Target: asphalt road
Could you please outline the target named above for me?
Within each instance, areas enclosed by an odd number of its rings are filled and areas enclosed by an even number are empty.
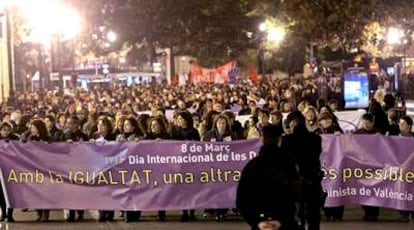
[[[184,223],[179,222],[181,212],[167,212],[167,222],[157,222],[155,212],[144,213],[140,222],[132,223],[124,223],[117,213],[117,221],[113,222],[99,223],[95,221],[96,215],[94,212],[87,212],[85,215],[85,220],[81,222],[67,223],[64,220],[62,211],[52,211],[50,221],[46,223],[39,223],[35,222],[36,216],[36,212],[22,212],[17,210],[14,216],[17,223],[12,223],[0,222],[0,230],[32,230],[39,229],[54,230],[58,229],[67,230],[85,230],[128,229],[176,230],[244,230],[251,229],[242,221],[240,217],[230,214],[226,220],[222,222],[216,222],[213,217],[201,219],[201,211],[197,213],[198,220],[194,222]],[[322,221],[322,230],[406,230],[414,230],[414,222],[399,222],[399,215],[396,210],[382,209],[379,221],[374,223],[364,222],[361,220],[363,213],[360,207],[354,206],[352,207],[347,207],[345,213],[344,221],[340,222],[334,222]]]

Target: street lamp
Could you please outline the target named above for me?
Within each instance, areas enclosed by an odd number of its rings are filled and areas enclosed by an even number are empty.
[[[60,57],[59,50],[60,42],[74,39],[81,29],[82,21],[80,16],[76,9],[67,4],[62,0],[38,0],[36,1],[27,1],[19,7],[31,31],[29,39],[31,42],[39,44],[39,53],[42,53],[42,48],[50,44],[50,54],[51,60],[53,60],[53,47],[56,43],[56,58],[58,67],[60,67]],[[40,88],[43,88],[43,74],[40,74],[39,78]],[[63,80],[62,76],[59,76],[60,87],[63,87]],[[50,68],[53,72],[53,61],[51,62]],[[49,82],[49,78],[47,78],[46,83]]]
[[[7,67],[8,77],[8,85],[7,83],[8,91],[8,102],[10,105],[14,105],[15,84],[14,83],[13,52],[12,29],[12,25],[11,27],[12,21],[11,17],[12,19],[11,11],[13,6],[12,3],[8,2],[0,1],[0,18],[4,16],[5,22],[5,30],[3,34],[5,34],[6,44]],[[6,93],[3,87],[1,88],[2,92],[2,94],[3,99]],[[1,31],[4,28],[0,28]]]
[[[112,43],[116,41],[117,37],[117,34],[115,32],[111,31],[110,30],[107,34],[107,40]]]
[[[262,22],[259,26],[259,30],[262,32],[266,31],[267,27],[266,23],[264,22]]]
[[[405,38],[403,41],[404,34],[403,30],[394,27],[390,27],[386,35],[386,39],[387,43],[394,46],[398,46],[402,44],[406,46],[407,41]],[[399,64],[397,62],[394,66],[395,71],[394,82],[394,90],[398,92],[399,84],[399,77],[398,68]],[[403,56],[401,61],[401,65],[402,69],[401,72],[405,72],[406,60],[406,47],[403,47],[404,51],[403,52]]]
[[[404,36],[404,32],[400,29],[392,27],[388,30],[386,37],[388,45],[389,44],[393,45],[397,45],[401,44],[401,41]]]
[[[272,27],[271,29],[270,27],[267,33],[267,40],[271,42],[279,43],[282,42],[285,36],[286,31],[282,28],[276,27]]]
[[[286,30],[281,27],[278,27],[274,25],[268,21],[261,23],[258,28],[262,33],[262,35],[260,38],[260,47],[258,59],[259,61],[259,65],[262,71],[260,73],[263,77],[265,73],[265,51],[266,43],[270,43],[271,44],[276,45],[280,44],[283,40],[286,34]]]
[[[70,6],[65,4],[63,0],[40,0],[36,1],[29,1],[21,7],[23,14],[31,29],[30,40],[34,42],[39,42],[45,44],[49,44],[52,36],[58,34],[64,39],[67,40],[73,39],[80,32],[82,25],[81,18],[77,10]]]

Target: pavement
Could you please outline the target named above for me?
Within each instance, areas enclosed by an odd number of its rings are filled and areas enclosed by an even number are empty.
[[[51,211],[50,217],[50,221],[45,223],[38,223],[35,221],[36,217],[36,212],[24,212],[16,209],[15,216],[16,223],[12,223],[0,222],[0,230],[33,230],[37,229],[54,230],[60,229],[65,230],[106,230],[119,229],[123,230],[136,229],[167,230],[237,230],[247,230],[251,229],[242,221],[241,217],[237,216],[230,212],[229,216],[222,222],[216,222],[212,216],[205,219],[201,217],[201,211],[197,212],[198,221],[193,222],[183,223],[179,222],[181,212],[177,211],[167,212],[167,221],[163,222],[156,221],[156,212],[144,212],[140,221],[135,223],[124,223],[117,212],[117,220],[113,222],[98,223],[95,219],[97,218],[97,213],[93,211],[85,212],[85,218],[82,222],[66,223],[62,211]],[[414,222],[399,222],[399,215],[397,211],[388,209],[381,209],[381,213],[378,222],[363,222],[362,219],[363,212],[359,206],[346,207],[344,220],[340,222],[330,222],[323,220],[321,224],[321,230],[414,230]]]

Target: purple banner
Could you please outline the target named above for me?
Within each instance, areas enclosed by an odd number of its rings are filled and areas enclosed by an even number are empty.
[[[373,136],[361,135],[349,135],[333,136],[329,135],[323,137],[323,152],[321,160],[326,176],[323,182],[323,187],[328,193],[328,198],[324,206],[335,206],[352,203],[393,208],[401,210],[414,210],[414,139],[409,137],[389,137],[377,135]]]
[[[229,208],[234,206],[236,188],[243,166],[256,155],[260,146],[259,139],[233,142],[191,142],[169,141],[112,142],[92,144],[86,143],[44,143],[0,142],[0,162],[2,181],[11,207],[20,208],[59,209],[150,210],[220,208]],[[353,135],[323,136],[323,151],[321,159],[327,177],[323,180],[324,189],[329,192],[326,207],[352,203],[388,207],[403,210],[414,210],[413,194],[414,138]]]
[[[248,160],[255,157],[260,146],[260,139],[247,141],[221,142],[192,142],[166,141],[112,142],[91,144],[87,143],[55,143],[51,144],[41,143],[1,142],[0,147],[0,165],[4,182],[11,207],[49,209],[61,208],[74,209],[141,210],[157,210],[205,208],[217,208],[234,207],[237,183],[240,178],[241,170]]]

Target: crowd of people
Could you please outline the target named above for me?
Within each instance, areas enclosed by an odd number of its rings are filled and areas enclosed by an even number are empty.
[[[317,134],[338,134],[343,133],[334,112],[343,107],[343,97],[339,81],[328,81],[322,76],[312,79],[300,79],[291,78],[275,81],[263,78],[258,85],[248,81],[241,81],[235,84],[203,84],[182,86],[161,84],[134,85],[114,84],[109,87],[94,86],[90,91],[74,89],[64,92],[60,91],[26,92],[17,94],[12,106],[5,104],[1,107],[0,139],[8,140],[62,142],[93,141],[137,141],[143,139],[167,139],[182,140],[227,141],[262,137],[264,127],[272,125],[281,133],[288,134],[293,131],[284,121],[288,114],[298,111],[304,115],[308,131]],[[375,134],[375,133],[406,136],[414,136],[411,130],[413,123],[410,117],[402,116],[394,110],[395,104],[392,95],[386,95],[381,102],[373,100],[368,109],[368,113],[363,116],[363,127],[354,133]],[[326,217],[331,220],[341,220],[343,215],[343,207],[325,209]],[[365,207],[365,220],[377,220],[379,208]],[[7,210],[1,198],[2,220],[14,221],[12,209]],[[113,220],[115,214],[111,211],[101,211],[99,221]],[[196,219],[193,210],[183,211],[182,222]],[[215,214],[218,221],[225,219],[227,210],[206,210]],[[48,212],[45,210],[38,210],[38,221],[48,221]],[[235,114],[251,116],[246,123],[242,124],[235,119]],[[166,220],[166,212],[161,210],[158,214],[159,220]],[[124,217],[134,216],[137,220],[141,214],[125,212]],[[68,221],[75,221],[75,210],[69,213]],[[172,119],[168,119],[165,113],[169,110],[174,111]],[[402,218],[409,218],[410,213],[402,212]],[[78,211],[78,219],[83,219],[83,211]]]

